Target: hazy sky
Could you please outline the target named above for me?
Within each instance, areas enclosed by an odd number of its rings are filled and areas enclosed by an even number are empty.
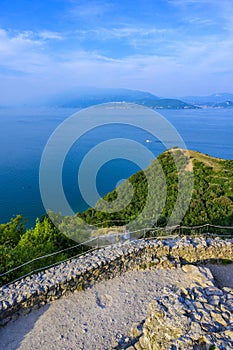
[[[233,92],[233,0],[108,0],[9,0],[0,0],[0,103],[14,103],[76,87],[122,87],[149,91],[157,95],[165,97],[210,94],[216,92]]]

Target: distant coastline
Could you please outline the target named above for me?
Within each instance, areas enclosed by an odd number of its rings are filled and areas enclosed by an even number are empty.
[[[0,155],[1,162],[0,167],[0,201],[1,211],[0,222],[6,222],[19,213],[28,218],[28,227],[34,226],[36,217],[43,215],[45,211],[40,198],[39,183],[38,175],[41,155],[49,137],[56,127],[72,114],[77,112],[78,108],[58,108],[54,107],[28,107],[0,109],[1,126]],[[217,157],[227,159],[233,159],[232,133],[233,129],[233,112],[231,108],[208,108],[204,109],[180,109],[175,110],[163,109],[160,113],[176,128],[183,138],[188,149],[192,149]],[[77,212],[87,209],[77,190],[76,176],[78,167],[82,157],[97,143],[105,140],[114,136],[131,138],[136,141],[144,144],[156,157],[164,151],[164,146],[157,140],[152,140],[151,135],[132,129],[125,129],[120,127],[116,129],[106,128],[87,135],[79,145],[71,150],[64,165],[64,182],[67,197]],[[127,162],[117,162],[113,171],[109,168],[102,172],[98,178],[98,189],[102,195],[112,191],[119,179],[128,177],[138,170]],[[76,165],[72,159],[76,159]],[[152,141],[147,143],[146,139]]]
[[[98,104],[110,102],[127,102],[139,104],[155,109],[188,109],[211,108],[233,108],[233,94],[229,93],[217,93],[207,96],[198,96],[170,97],[158,96],[146,91],[134,90],[118,88],[118,89],[111,88],[99,89],[89,89],[68,91],[58,95],[48,97],[47,102],[46,100],[44,105],[71,108],[84,108]]]

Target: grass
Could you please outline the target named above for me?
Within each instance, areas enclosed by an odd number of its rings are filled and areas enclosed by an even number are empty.
[[[194,151],[189,151],[189,154],[191,158],[193,158],[198,161],[203,163],[208,166],[212,167],[214,171],[218,171],[221,170],[222,167],[221,162],[224,161],[223,159],[214,157],[211,157],[208,155]]]

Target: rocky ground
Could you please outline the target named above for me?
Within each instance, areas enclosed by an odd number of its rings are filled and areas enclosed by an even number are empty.
[[[218,281],[218,287],[232,287],[227,289],[218,289],[214,284],[213,276],[208,268],[189,265],[175,269],[157,269],[126,272],[122,275],[113,279],[96,284],[90,289],[65,296],[58,300],[13,321],[0,329],[0,348],[6,350],[14,349],[29,350],[51,350],[84,350],[125,349],[176,349],[194,349],[208,349],[206,343],[214,349],[233,349],[233,343],[233,313],[232,278],[233,264],[230,265],[210,265],[209,267]]]
[[[178,288],[167,288],[162,296],[156,296],[149,306],[149,312],[142,329],[134,345],[127,349],[146,349],[159,350],[163,349],[180,350],[185,350],[194,349],[198,350],[212,349],[227,350],[233,349],[233,289],[225,287],[221,289],[210,285],[204,281],[195,279],[189,289],[182,286]],[[225,266],[217,266],[211,265],[211,268],[219,273],[228,271],[229,276],[225,275],[227,281],[230,274],[230,269]],[[191,265],[186,265],[182,269],[187,273],[196,275],[196,268]]]

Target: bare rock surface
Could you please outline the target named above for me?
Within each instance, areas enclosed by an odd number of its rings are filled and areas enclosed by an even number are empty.
[[[135,333],[146,320],[149,306],[149,318],[151,311],[151,305],[170,294],[170,300],[183,291],[184,295],[194,287],[219,289],[215,287],[213,277],[209,269],[202,267],[195,267],[191,265],[186,265],[181,268],[132,271],[127,272],[120,276],[110,280],[95,284],[92,288],[66,296],[29,313],[22,317],[8,323],[8,325],[0,329],[0,348],[6,350],[20,349],[25,350],[45,350],[49,349],[76,350],[81,349],[85,350],[123,348],[137,347],[143,349],[143,345],[134,341]],[[230,318],[228,309],[223,304],[221,314],[225,313],[225,323]],[[143,338],[139,329],[137,336]],[[231,337],[231,327],[227,333]],[[198,328],[193,331],[198,332]]]
[[[159,350],[163,349],[170,350],[187,350],[191,349],[200,350],[207,350],[211,349],[220,350],[233,350],[233,290],[227,287],[220,289],[215,286],[208,286],[200,285],[196,280],[190,288],[173,290],[169,288],[161,295],[156,296],[149,306],[149,312],[143,327],[140,337],[131,349],[142,349]],[[190,274],[192,269],[195,271],[195,266],[188,265]],[[227,270],[224,266],[223,271]],[[218,270],[220,272],[220,265]]]

